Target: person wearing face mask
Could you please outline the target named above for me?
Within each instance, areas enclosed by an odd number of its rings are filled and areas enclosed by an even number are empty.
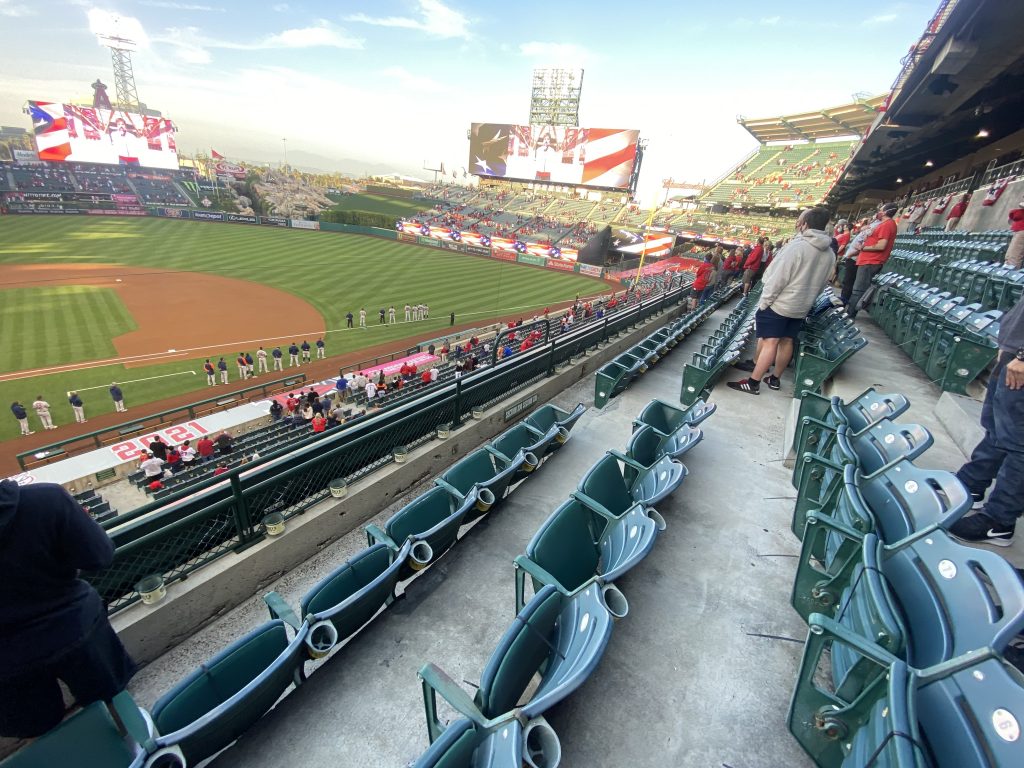
[[[748,364],[753,366],[751,378],[727,383],[731,389],[757,395],[762,378],[770,389],[777,390],[781,387],[780,378],[792,358],[794,345],[808,312],[825,285],[834,265],[834,255],[831,249],[831,237],[824,232],[831,216],[828,208],[816,207],[804,211],[797,221],[797,234],[778,254],[764,273],[761,294],[755,319],[758,342],[755,360]],[[767,375],[774,364],[774,374]]]
[[[893,218],[898,208],[895,203],[889,203],[882,208],[880,223],[865,240],[857,259],[857,272],[852,292],[847,307],[847,311],[851,319],[855,318],[863,296],[871,284],[873,278],[882,268],[893,248],[898,226]]]

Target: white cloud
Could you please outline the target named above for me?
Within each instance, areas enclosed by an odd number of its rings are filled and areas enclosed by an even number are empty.
[[[356,50],[363,48],[363,40],[349,36],[345,31],[321,19],[315,26],[287,30],[250,42],[239,42],[206,37],[198,27],[168,28],[159,36],[153,38],[156,43],[172,46],[176,57],[182,62],[188,64],[208,64],[212,59],[211,49],[237,50],[250,51],[280,49],[295,49],[323,47]]]
[[[16,3],[11,0],[0,0],[0,16],[13,17],[15,18],[34,15],[34,10],[28,6]]]
[[[381,71],[382,75],[388,78],[396,81],[403,87],[409,90],[436,92],[441,91],[444,87],[442,84],[428,77],[412,73],[400,66],[391,66]]]
[[[135,41],[139,48],[144,48],[148,45],[149,39],[141,23],[136,17],[122,16],[112,12],[96,8],[90,8],[87,13],[90,31],[94,34],[110,35],[129,39]]]
[[[781,20],[780,16],[776,15],[771,17],[763,17],[759,20],[759,24],[765,26],[774,26],[778,25]]]
[[[584,47],[571,43],[551,43],[539,41],[531,41],[520,44],[519,49],[522,56],[532,58],[545,65],[580,68],[597,57]]]
[[[288,3],[279,3],[270,7],[274,12],[283,13],[287,12],[291,9]]]
[[[755,26],[761,26],[772,27],[777,26],[783,21],[781,16],[777,15],[769,17],[762,17],[756,20],[746,17],[739,17],[732,22],[733,26],[748,28]]]
[[[885,14],[881,14],[870,17],[862,22],[862,26],[869,26],[890,23],[898,19],[899,15],[896,13],[889,13]]]
[[[394,28],[416,29],[438,38],[469,38],[471,34],[469,29],[470,21],[463,13],[446,5],[439,0],[416,0],[417,9],[416,18],[405,16],[373,17],[361,12],[346,17],[347,21]]]
[[[176,2],[173,0],[140,0],[140,4],[145,6],[157,8],[184,11],[215,12],[223,13],[226,10],[222,7],[217,7],[199,4]]]

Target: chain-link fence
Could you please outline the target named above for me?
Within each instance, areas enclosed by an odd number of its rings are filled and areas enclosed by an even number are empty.
[[[607,317],[565,334],[500,364],[463,376],[441,389],[376,412],[347,427],[291,445],[177,494],[159,507],[150,505],[116,521],[108,529],[116,547],[114,563],[102,572],[86,574],[113,613],[141,599],[136,585],[147,576],[160,576],[165,584],[186,578],[188,574],[224,554],[243,549],[266,535],[264,518],[275,512],[288,519],[331,495],[331,486],[338,481],[352,482],[393,461],[396,449],[409,450],[433,438],[439,426],[459,424],[475,410],[504,400],[596,346],[686,298],[690,292],[686,278],[667,281],[664,290]]]

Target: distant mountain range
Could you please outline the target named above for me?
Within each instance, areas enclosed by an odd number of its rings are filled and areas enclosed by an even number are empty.
[[[418,168],[401,165],[384,164],[349,158],[338,159],[301,150],[288,151],[288,164],[298,170],[314,173],[332,173],[339,172],[359,176],[371,175],[400,174],[414,176],[428,181],[432,179],[432,175]],[[265,164],[273,167],[279,164],[280,158],[269,159],[253,157],[246,159],[250,162]]]

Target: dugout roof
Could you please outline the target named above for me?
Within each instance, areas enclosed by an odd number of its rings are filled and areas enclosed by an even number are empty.
[[[793,142],[849,136],[854,135],[863,136],[877,117],[877,111],[883,104],[886,97],[882,96],[866,97],[844,105],[788,115],[764,118],[738,118],[737,122],[743,127],[760,143],[784,141]]]

